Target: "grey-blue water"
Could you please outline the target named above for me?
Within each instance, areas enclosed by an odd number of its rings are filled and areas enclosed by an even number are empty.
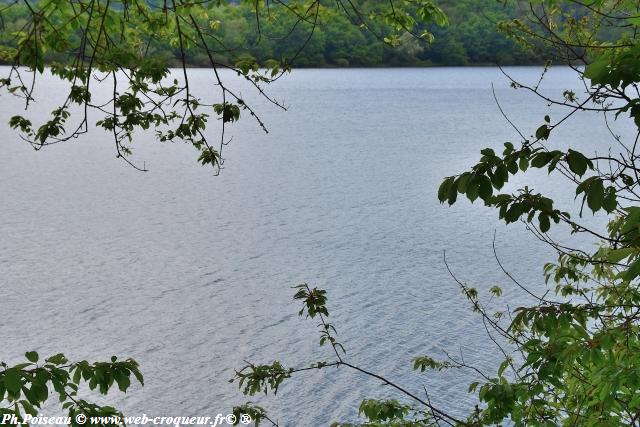
[[[306,373],[284,384],[277,396],[246,398],[228,381],[244,361],[269,362],[278,359],[293,367],[332,357],[328,348],[318,348],[317,322],[298,318],[291,286],[304,282],[327,289],[331,316],[349,360],[391,378],[421,396],[425,385],[434,404],[461,414],[473,406],[474,398],[465,392],[472,374],[412,373],[411,359],[420,355],[462,354],[468,363],[489,369],[500,363],[478,317],[474,315],[443,263],[443,250],[454,273],[487,296],[487,289],[497,283],[505,288],[503,300],[513,307],[526,300],[498,269],[490,243],[496,230],[498,254],[506,267],[526,285],[542,287],[542,264],[553,259],[553,253],[519,225],[503,227],[492,210],[463,201],[450,208],[439,204],[435,194],[441,179],[474,164],[482,147],[501,148],[504,141],[519,141],[494,102],[490,83],[511,120],[531,135],[550,111],[553,120],[561,114],[523,91],[511,89],[505,77],[495,68],[440,68],[436,69],[298,70],[270,88],[270,93],[290,107],[286,113],[257,98],[248,87],[233,83],[261,114],[271,133],[265,135],[249,117],[232,126],[233,142],[225,149],[226,167],[218,177],[196,163],[196,152],[187,145],[154,143],[152,133],[137,135],[134,156],[151,170],[141,174],[116,159],[110,135],[98,130],[65,144],[35,152],[5,124],[22,104],[4,92],[0,98],[2,149],[0,159],[0,313],[1,359],[16,363],[27,349],[45,355],[62,351],[71,359],[103,360],[114,354],[139,360],[147,385],[133,388],[124,396],[115,391],[105,399],[132,415],[214,415],[248,399],[261,404],[284,426],[314,426],[355,419],[360,398],[397,396],[376,381],[345,369]],[[555,133],[550,144],[606,149],[612,141],[600,117],[580,113]],[[60,84],[46,76],[37,85],[40,95],[30,114],[39,119],[63,95]],[[551,70],[542,88],[549,94],[560,95],[564,89],[581,87],[569,68]],[[528,182],[569,204],[574,196],[537,171]],[[192,89],[206,97],[215,94],[208,70],[192,70]],[[512,68],[508,71],[527,82],[537,82],[539,68]],[[621,123],[615,125],[622,135],[632,128]]]

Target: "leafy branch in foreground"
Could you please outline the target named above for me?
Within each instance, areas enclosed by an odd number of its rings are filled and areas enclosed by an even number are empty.
[[[136,131],[155,130],[156,140],[171,142],[183,141],[197,149],[199,163],[212,166],[217,175],[223,165],[222,148],[231,141],[227,128],[243,115],[251,117],[264,132],[268,132],[266,125],[240,92],[228,79],[244,82],[250,90],[273,105],[285,109],[284,103],[267,95],[266,86],[288,72],[323,20],[337,14],[390,45],[396,45],[402,33],[429,42],[434,36],[422,27],[423,22],[432,21],[439,25],[447,24],[445,15],[431,0],[422,0],[354,3],[350,1],[322,2],[318,0],[272,1],[244,0],[230,6],[218,0],[190,1],[182,0],[154,1],[118,0],[24,0],[0,5],[0,24],[14,16],[24,16],[23,25],[7,37],[0,37],[0,62],[11,64],[8,74],[0,79],[0,88],[24,100],[25,110],[33,103],[40,91],[36,83],[48,63],[50,74],[65,84],[60,95],[63,101],[52,110],[49,118],[39,125],[24,115],[14,115],[8,122],[35,150],[74,139],[88,132],[90,117],[97,116],[96,126],[112,135],[117,157],[139,170],[147,170],[145,165],[130,161]],[[254,15],[256,24],[255,45],[264,39],[300,38],[294,51],[283,57],[258,61],[246,53],[249,46],[232,46],[227,44],[219,18],[229,9],[238,9]],[[189,54],[206,58],[209,90],[198,95],[190,83],[187,60]],[[180,62],[179,70],[171,70],[161,46],[171,46]],[[263,33],[268,27],[261,22],[281,22],[287,30],[283,35]],[[219,121],[217,141],[210,138],[211,117]],[[212,94],[216,99],[204,99]]]
[[[351,363],[345,359],[346,351],[336,338],[337,333],[336,328],[327,321],[329,314],[327,304],[326,290],[311,288],[305,283],[294,287],[297,291],[293,298],[302,301],[303,306],[299,313],[301,317],[317,318],[321,321],[318,325],[320,332],[320,345],[330,344],[335,355],[334,360],[316,362],[302,368],[285,368],[280,362],[276,361],[269,365],[257,365],[249,362],[237,372],[230,382],[238,381],[238,385],[243,394],[251,396],[261,392],[267,394],[270,389],[275,395],[282,383],[293,375],[312,370],[345,367],[380,381],[384,384],[391,387],[418,405],[414,407],[401,403],[394,399],[386,400],[365,399],[359,407],[359,412],[369,420],[365,425],[400,425],[404,426],[421,425],[436,425],[440,422],[450,425],[462,425],[466,423],[431,404],[428,398],[423,399],[399,385],[380,375]],[[440,364],[432,359],[418,358],[413,368],[422,370],[431,363],[442,368],[450,366],[444,362]],[[338,424],[346,427],[354,424]]]
[[[116,425],[113,420],[122,418],[121,412],[110,406],[101,406],[79,397],[78,389],[81,384],[86,383],[90,390],[97,390],[105,396],[114,385],[124,393],[130,388],[132,376],[142,385],[144,384],[142,375],[135,360],[131,359],[120,361],[113,355],[110,362],[100,362],[90,363],[86,361],[70,363],[63,354],[56,354],[41,362],[38,353],[32,351],[25,354],[27,362],[9,367],[5,362],[0,362],[0,425],[28,425],[29,417],[36,417],[40,408],[49,398],[52,392],[58,395],[61,407],[68,412],[68,417],[60,417],[56,423],[79,426],[89,422],[92,417],[103,417],[112,420],[99,425]]]
[[[460,193],[473,202],[479,198],[508,224],[520,221],[541,241],[551,246],[558,253],[558,262],[545,265],[545,280],[555,282],[555,298],[537,294],[517,281],[496,258],[501,269],[512,283],[535,301],[533,305],[520,307],[506,313],[510,321],[502,327],[480,302],[476,292],[457,279],[491,331],[497,332],[513,347],[508,352],[496,342],[505,358],[495,378],[478,387],[478,397],[486,406],[479,417],[482,424],[495,424],[509,420],[519,425],[640,425],[640,419],[640,339],[640,289],[640,207],[637,144],[640,133],[640,109],[636,108],[639,101],[640,64],[637,60],[640,49],[636,35],[639,24],[637,2],[614,2],[576,3],[584,17],[576,19],[576,13],[561,2],[531,2],[530,23],[514,22],[503,27],[510,35],[519,37],[525,42],[542,43],[553,48],[573,70],[583,89],[582,94],[568,88],[553,96],[543,89],[546,68],[536,84],[519,82],[505,73],[513,88],[533,93],[546,103],[565,110],[555,121],[547,115],[529,138],[499,109],[521,139],[519,146],[507,141],[500,155],[490,148],[482,149],[480,161],[468,171],[445,179],[439,188],[438,197],[441,202],[455,203]],[[613,147],[601,146],[593,155],[577,149],[578,143],[567,149],[554,149],[549,146],[557,129],[578,113],[600,114],[611,135]],[[512,176],[527,173],[531,168],[546,169],[549,174],[554,174],[576,198],[573,208],[560,209],[552,199],[527,186],[512,192],[500,192]],[[561,243],[549,234],[553,225],[566,227],[571,235],[582,234],[598,244],[597,250],[583,249],[573,238]],[[633,139],[626,140],[613,132],[609,121],[628,115],[635,127]],[[607,220],[604,227],[585,225],[582,220],[585,208]],[[615,28],[620,37],[614,40],[601,40],[601,28]],[[572,200],[561,200],[565,206],[572,205]]]

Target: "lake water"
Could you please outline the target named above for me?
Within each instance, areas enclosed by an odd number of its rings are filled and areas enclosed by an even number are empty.
[[[560,114],[521,90],[510,89],[507,79],[495,68],[436,68],[432,69],[299,70],[270,87],[270,93],[290,106],[287,113],[274,108],[239,83],[238,89],[255,106],[271,131],[267,136],[248,117],[231,127],[234,140],[225,150],[226,165],[220,176],[196,164],[196,152],[186,145],[154,143],[152,133],[138,135],[134,156],[151,170],[140,174],[116,158],[109,134],[99,131],[36,153],[5,125],[21,103],[4,92],[0,98],[0,129],[3,136],[0,163],[0,314],[1,358],[16,363],[28,349],[47,355],[62,351],[71,359],[103,360],[114,354],[139,360],[147,385],[105,398],[129,414],[203,416],[227,413],[232,406],[250,400],[264,406],[284,426],[314,426],[355,419],[360,398],[395,396],[377,381],[343,369],[307,373],[286,382],[277,396],[245,398],[229,380],[245,360],[300,366],[332,357],[328,348],[319,348],[316,322],[298,318],[291,286],[304,282],[328,290],[330,314],[350,361],[391,378],[421,396],[425,385],[434,404],[462,414],[475,404],[465,388],[474,375],[411,372],[411,359],[420,355],[463,354],[468,363],[491,369],[498,363],[495,349],[444,265],[443,250],[454,273],[485,295],[493,284],[502,284],[510,307],[526,300],[498,269],[490,243],[496,230],[500,260],[523,282],[535,288],[542,285],[542,264],[554,258],[550,249],[535,240],[520,224],[503,227],[494,211],[463,201],[451,208],[438,204],[436,190],[443,177],[465,170],[479,158],[478,151],[487,146],[499,149],[505,141],[519,141],[492,100],[491,83],[509,117],[531,135],[548,112],[556,119]],[[558,131],[550,145],[574,144],[586,150],[610,146],[612,138],[596,115],[577,115]],[[42,93],[30,114],[40,118],[61,94],[62,86],[47,76],[37,84]],[[581,87],[569,69],[557,68],[546,77],[543,90],[558,96],[564,89]],[[570,203],[573,198],[543,173],[533,173],[528,183]],[[208,95],[213,93],[209,70],[192,70],[192,91]],[[539,67],[507,69],[525,82],[537,82]],[[625,135],[632,127],[620,122],[616,130]]]

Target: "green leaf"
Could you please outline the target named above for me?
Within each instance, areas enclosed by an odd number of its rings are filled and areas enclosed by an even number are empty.
[[[500,297],[502,294],[502,290],[499,286],[495,285],[492,288],[491,286],[490,292],[497,297]]]
[[[470,176],[471,175],[467,172],[468,173],[463,173],[458,179],[458,183],[457,188],[458,186],[458,192],[461,194],[465,194],[467,189],[467,184],[469,180]]]
[[[501,163],[496,169],[494,173],[492,182],[497,189],[498,189],[502,188],[504,184],[508,181],[508,171],[505,165]]]
[[[447,200],[449,192],[449,186],[450,188],[452,182],[452,178],[448,177],[443,181],[439,187],[438,192],[438,200],[442,203]]]
[[[478,193],[481,199],[486,200],[491,197],[493,193],[493,189],[491,181],[487,176],[482,175],[478,177],[479,181],[479,188]]]
[[[46,362],[56,365],[60,365],[66,363],[67,361],[66,357],[61,353],[60,353],[46,359]]]
[[[594,83],[602,83],[604,79],[608,72],[609,60],[608,55],[601,55],[594,61],[586,67],[584,72],[584,76],[589,79]]]
[[[6,370],[3,378],[3,382],[5,387],[12,395],[17,396],[21,389],[22,384],[20,371],[14,368]]]
[[[38,361],[39,357],[38,353],[34,351],[30,351],[25,353],[25,356],[30,362],[35,363]]]
[[[545,152],[537,152],[533,157],[531,161],[531,166],[537,168],[541,168],[547,165],[551,160],[553,156],[549,153]]]
[[[500,365],[498,369],[498,376],[502,376],[502,375],[504,371],[509,365],[509,360],[507,359],[508,360],[504,360]]]
[[[479,194],[479,189],[480,183],[479,178],[475,175],[471,175],[467,184],[467,189],[466,193],[467,197],[472,203],[478,198]]]
[[[617,197],[615,189],[612,187],[608,187],[606,191],[605,197],[604,197],[602,206],[607,213],[612,213],[617,207]]]
[[[589,207],[594,213],[601,209],[604,199],[605,192],[602,180],[598,178],[598,179],[593,180],[587,191],[587,203]]]
[[[570,170],[580,176],[583,176],[589,166],[592,166],[590,161],[583,154],[570,149],[566,157]]]
[[[535,135],[537,139],[547,140],[550,135],[551,128],[548,125],[544,124],[537,129]]]
[[[456,202],[458,193],[458,189],[459,179],[455,179],[450,185],[448,190],[447,201],[449,205],[453,205]]]
[[[619,275],[623,280],[630,281],[634,279],[640,275],[640,258],[638,258],[624,271],[619,274]]]
[[[611,263],[617,263],[630,256],[636,249],[628,247],[627,248],[623,248],[611,250],[606,253],[606,260]]]
[[[76,367],[72,380],[74,384],[79,384],[79,383],[81,379],[82,370],[80,367]]]
[[[35,396],[39,401],[43,402],[47,400],[49,395],[49,391],[46,385],[42,384],[34,384],[31,389],[31,390]]]
[[[128,375],[126,375],[119,371],[116,371],[114,376],[119,388],[122,392],[126,392],[130,385],[130,380]]]
[[[135,377],[139,382],[142,385],[144,385],[144,380],[143,376],[140,371],[136,368],[137,369],[133,369],[132,372]]]
[[[540,230],[544,233],[546,233],[550,228],[550,221],[549,216],[545,213],[540,213],[538,219],[539,217]]]

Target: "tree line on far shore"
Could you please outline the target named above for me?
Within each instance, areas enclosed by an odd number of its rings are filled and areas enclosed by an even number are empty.
[[[516,4],[503,4],[494,0],[447,0],[439,3],[449,18],[449,25],[442,27],[436,25],[422,24],[436,37],[431,45],[405,34],[395,46],[383,42],[384,30],[380,24],[379,32],[366,30],[355,25],[343,14],[324,15],[310,36],[311,25],[299,25],[290,33],[294,18],[256,21],[255,11],[232,2],[212,9],[210,13],[211,30],[230,52],[220,52],[216,58],[217,62],[231,64],[237,62],[238,54],[262,64],[270,60],[286,63],[292,62],[297,67],[350,67],[460,65],[526,65],[543,63],[546,56],[535,50],[527,49],[495,30],[499,22],[511,20],[524,14]],[[29,10],[25,7],[15,7],[7,12],[0,35],[0,45],[10,45],[29,18]],[[179,46],[173,46],[163,41],[152,40],[148,48],[153,50],[173,66],[181,65],[181,55]],[[210,63],[208,57],[201,51],[187,49],[185,60],[188,65],[194,67],[207,67]],[[49,53],[47,62],[62,61],[66,59]]]

